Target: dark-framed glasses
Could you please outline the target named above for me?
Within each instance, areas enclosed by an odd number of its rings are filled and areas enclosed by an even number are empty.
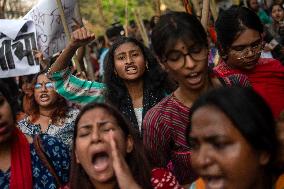
[[[241,46],[231,47],[232,53],[235,55],[240,56],[236,59],[241,60],[242,60],[249,57],[254,56],[258,56],[260,55],[263,48],[262,39],[260,39],[249,45]]]
[[[47,82],[45,83],[36,83],[34,86],[35,89],[41,89],[44,85],[46,89],[54,89],[54,83],[52,82]]]
[[[164,62],[168,63],[171,66],[177,69],[184,67],[184,66],[186,62],[186,56],[189,56],[193,61],[198,62],[206,60],[208,57],[207,49],[205,48],[200,48],[194,49],[189,50],[188,53],[183,53],[182,51],[176,50],[172,50],[167,53],[163,61]]]

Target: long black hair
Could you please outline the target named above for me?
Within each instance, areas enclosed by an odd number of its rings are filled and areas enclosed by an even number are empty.
[[[143,147],[140,140],[135,137],[135,132],[133,128],[127,121],[123,116],[117,109],[110,105],[102,103],[95,103],[95,102],[86,105],[80,112],[75,121],[75,125],[73,141],[72,163],[71,165],[70,188],[73,189],[89,189],[96,188],[92,184],[88,176],[80,164],[77,163],[75,154],[76,144],[77,131],[78,123],[81,117],[88,111],[95,109],[101,108],[105,110],[112,116],[116,119],[117,125],[121,128],[123,132],[125,137],[129,136],[129,135],[133,137],[134,145],[132,152],[128,153],[126,157],[126,161],[133,176],[135,180],[142,188],[147,189],[152,189],[151,180],[151,172],[150,167],[144,153]],[[118,188],[118,186],[115,187]]]
[[[116,49],[123,44],[128,43],[132,43],[139,47],[143,54],[145,60],[145,64],[147,64],[145,72],[142,77],[143,83],[143,118],[146,112],[163,98],[164,98],[166,94],[171,92],[175,89],[175,85],[168,78],[167,74],[161,67],[157,60],[149,49],[136,39],[128,37],[119,37],[115,42],[109,51],[107,59],[104,65],[104,82],[107,86],[106,97],[106,101],[111,104],[118,108],[129,120],[134,126],[137,126],[137,122],[133,108],[131,99],[129,95],[128,91],[122,79],[115,74],[114,54]]]

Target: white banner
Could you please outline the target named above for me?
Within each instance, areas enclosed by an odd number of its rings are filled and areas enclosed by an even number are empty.
[[[38,49],[42,52],[45,58],[50,57],[54,54],[64,49],[67,43],[67,38],[64,32],[63,25],[61,21],[60,15],[56,0],[41,0],[33,9],[28,12],[24,19],[31,20],[34,22],[36,28],[37,36]],[[65,17],[70,31],[71,33],[71,26],[73,23],[72,18],[74,14],[74,9],[76,1],[74,0],[61,0],[64,11]]]
[[[37,49],[36,42],[36,35],[35,28],[33,22],[29,21],[21,20],[0,20],[1,25],[0,26],[0,78],[14,77],[17,76],[32,74],[39,72],[40,68],[38,61],[34,59],[33,50]]]

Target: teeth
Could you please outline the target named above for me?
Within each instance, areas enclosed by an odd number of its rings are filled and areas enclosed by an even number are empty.
[[[198,75],[197,73],[192,73],[191,72],[190,77],[194,77]]]
[[[224,188],[224,179],[223,179],[220,177],[208,177],[207,180],[207,184],[208,188],[213,189],[220,189]]]
[[[127,71],[131,70],[135,70],[135,68],[131,67],[126,69],[128,70]]]
[[[126,67],[127,72],[129,70],[136,70],[136,67],[132,66],[130,67]]]

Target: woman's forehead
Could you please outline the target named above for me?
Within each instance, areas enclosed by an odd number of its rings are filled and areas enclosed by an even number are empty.
[[[79,122],[83,120],[89,120],[90,118],[102,120],[116,120],[116,118],[107,110],[104,108],[98,107],[96,108],[95,108],[88,110],[85,112],[84,112],[79,121]]]
[[[41,74],[37,76],[37,80],[49,80],[47,76],[45,74]]]
[[[281,8],[281,6],[277,4],[275,5],[273,5],[272,10],[282,9],[283,10],[283,8]]]
[[[141,50],[139,46],[132,42],[128,42],[124,43],[120,45],[115,49],[114,54],[117,54],[123,52],[127,52],[133,50]]]
[[[256,41],[261,38],[261,34],[257,31],[249,28],[246,28],[238,34],[233,42],[231,46],[238,46],[250,44]]]
[[[201,47],[203,46],[201,45],[195,41],[189,39],[179,38],[180,39],[173,40],[168,42],[168,44],[165,50],[165,54],[166,54],[171,51],[174,50],[187,50],[192,48]]]

